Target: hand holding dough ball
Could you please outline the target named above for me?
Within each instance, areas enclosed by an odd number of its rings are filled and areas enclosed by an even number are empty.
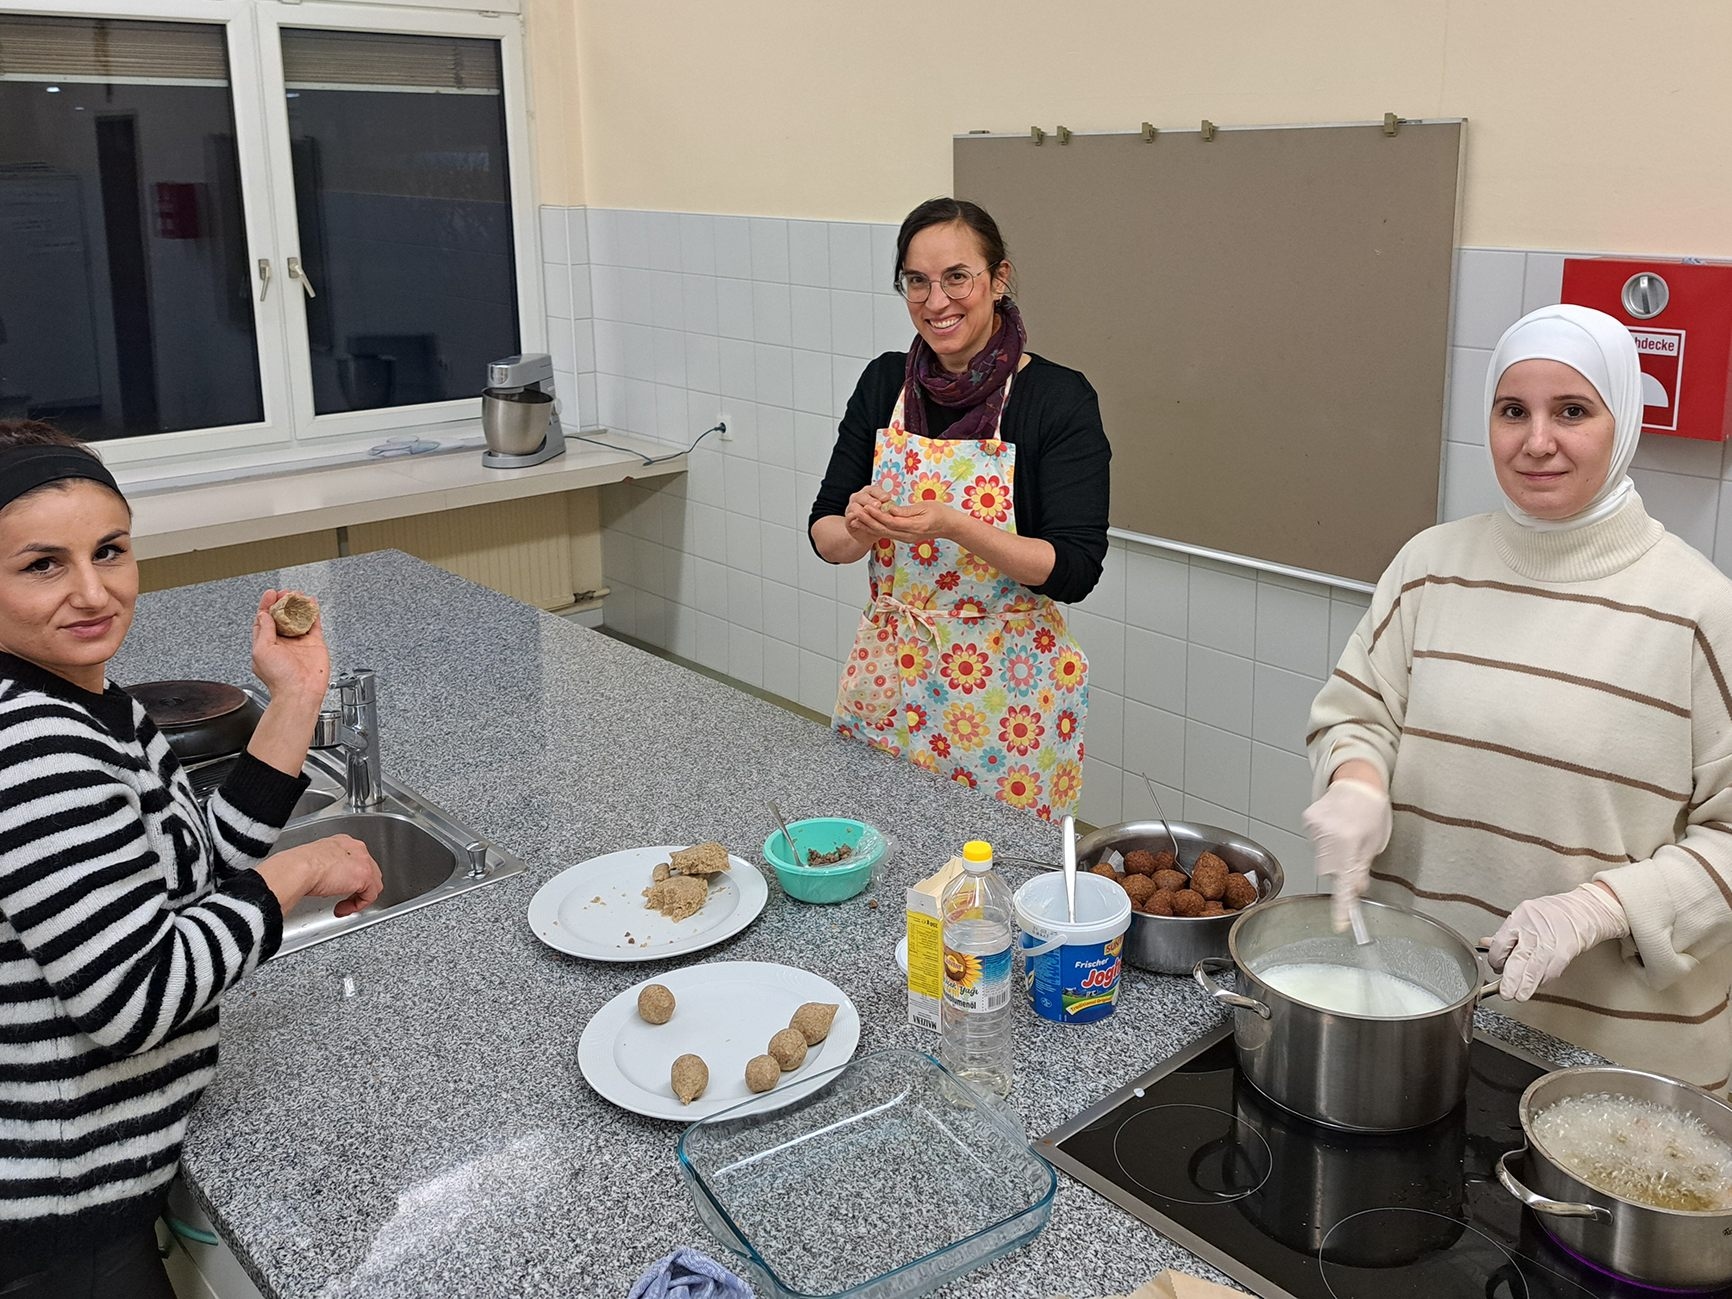
[[[745,1080],[749,1090],[754,1093],[766,1092],[774,1088],[782,1073],[782,1067],[776,1058],[768,1053],[751,1058],[745,1066]]]
[[[701,1096],[707,1087],[709,1076],[708,1067],[701,1057],[688,1053],[677,1057],[671,1066],[670,1079],[673,1093],[686,1105]]]
[[[658,983],[652,983],[645,986],[640,992],[637,999],[637,1012],[643,1020],[655,1026],[668,1023],[675,1009],[675,997],[668,988]]]
[[[268,609],[279,635],[289,638],[305,637],[312,629],[319,617],[319,607],[317,601],[299,592],[284,592]]]
[[[833,1003],[805,1003],[799,1007],[791,1018],[789,1027],[800,1032],[805,1043],[809,1046],[816,1045],[826,1038],[839,1007]]]
[[[767,1051],[778,1063],[783,1072],[795,1070],[803,1063],[808,1049],[807,1040],[798,1028],[789,1027],[778,1031],[770,1040]]]

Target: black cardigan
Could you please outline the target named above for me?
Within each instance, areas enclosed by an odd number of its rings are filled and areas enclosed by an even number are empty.
[[[1098,582],[1106,552],[1111,451],[1102,425],[1096,392],[1081,373],[1030,354],[1029,364],[1017,374],[1001,420],[1000,437],[1018,447],[1013,495],[1018,535],[1042,538],[1054,547],[1055,563],[1048,581],[1033,591],[1065,603],[1084,599]],[[867,366],[849,400],[827,470],[810,514],[809,527],[821,517],[844,514],[849,497],[869,482],[876,431],[888,425],[904,380],[906,353],[888,351]],[[965,412],[927,403],[927,435],[940,438]]]

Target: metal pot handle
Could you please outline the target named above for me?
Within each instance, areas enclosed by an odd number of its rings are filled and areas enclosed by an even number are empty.
[[[1502,979],[1490,968],[1488,956],[1489,948],[1485,943],[1474,944],[1474,950],[1480,959],[1480,967],[1484,972],[1492,976],[1490,981],[1479,986],[1474,993],[1475,1004],[1489,996],[1497,995]]]
[[[1266,1020],[1271,1019],[1271,1012],[1267,1005],[1259,1001],[1228,990],[1210,977],[1211,972],[1236,968],[1232,959],[1220,957],[1204,957],[1193,966],[1193,978],[1206,995],[1215,1001],[1228,1006],[1251,1011]]]
[[[1507,1191],[1534,1212],[1559,1217],[1582,1217],[1601,1222],[1610,1222],[1612,1218],[1610,1211],[1601,1206],[1586,1203],[1557,1201],[1540,1196],[1524,1185],[1509,1168],[1508,1161],[1513,1157],[1527,1154],[1527,1146],[1506,1152],[1497,1161],[1496,1170],[1498,1179]]]

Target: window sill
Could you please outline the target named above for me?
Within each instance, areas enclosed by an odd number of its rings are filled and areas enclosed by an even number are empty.
[[[229,474],[212,481],[121,481],[133,509],[133,549],[140,560],[526,497],[577,490],[615,482],[677,474],[688,468],[685,454],[646,466],[643,457],[669,454],[669,447],[634,435],[607,433],[601,435],[623,447],[642,448],[641,457],[568,439],[565,456],[524,469],[490,469],[482,465],[479,447],[311,468],[286,468],[241,478]]]

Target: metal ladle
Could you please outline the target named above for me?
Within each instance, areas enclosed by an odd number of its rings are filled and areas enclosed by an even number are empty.
[[[1155,784],[1144,771],[1140,774],[1155,804],[1158,818],[1169,839],[1175,863],[1175,868],[1183,869],[1177,841],[1165,817],[1158,796],[1155,791]]]

